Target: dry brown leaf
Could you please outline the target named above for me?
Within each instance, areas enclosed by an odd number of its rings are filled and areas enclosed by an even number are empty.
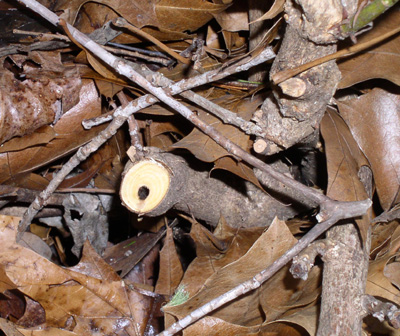
[[[104,260],[116,271],[121,271],[121,277],[124,277],[138,262],[142,260],[157,243],[161,238],[164,233],[161,229],[157,234],[147,232],[129,239],[107,248],[104,253]]]
[[[394,262],[387,265],[386,266],[384,270],[384,274],[392,283],[394,285],[398,288],[396,289],[400,289],[400,262]]]
[[[221,12],[226,9],[229,5],[223,4],[215,4],[207,1],[199,0],[161,0],[156,4],[155,11],[159,23],[158,28],[181,32],[188,31],[193,32],[204,25],[213,18],[213,15]],[[156,24],[150,24],[154,26]]]
[[[272,332],[264,331],[262,327],[259,326],[249,327],[242,326],[227,322],[219,318],[206,316],[199,321],[193,325],[189,326],[185,331],[185,335],[196,336],[233,336],[231,335],[240,336],[275,336],[284,335],[277,332]]]
[[[216,161],[213,170],[217,169],[221,169],[229,171],[238,176],[252,183],[258,187],[262,190],[264,190],[257,178],[255,176],[252,168],[245,163],[240,161],[239,162],[231,157],[227,156],[221,158]]]
[[[95,29],[104,25],[106,21],[112,20],[121,16],[111,8],[106,5],[93,2],[87,2],[81,7],[81,12],[87,15],[79,15],[78,19],[76,23],[76,28],[85,33],[92,33]],[[171,41],[189,39],[194,37],[190,34],[173,31],[169,31],[166,29],[161,30],[155,27],[150,26],[141,27],[141,30],[151,35],[161,41]],[[128,33],[123,33],[113,39],[113,42],[125,44],[138,43],[142,43],[144,38]]]
[[[160,268],[159,275],[155,291],[157,293],[165,295],[173,295],[179,284],[183,276],[183,269],[178,255],[174,243],[172,230],[169,226],[167,229],[166,236],[163,248],[160,252]]]
[[[213,15],[220,26],[223,30],[231,32],[245,31],[249,30],[248,17],[248,7],[247,2],[233,1],[228,8],[221,12]],[[214,3],[219,4],[227,4],[227,2],[222,0],[213,0]]]
[[[258,19],[253,22],[256,22],[274,18],[275,17],[280,13],[282,12],[284,8],[285,0],[275,0],[274,3],[270,9],[262,16]]]
[[[62,181],[58,187],[58,189],[69,188],[83,188],[87,187],[89,183],[92,179],[99,171],[103,166],[111,158],[102,157],[101,153],[104,153],[104,150],[102,146],[102,150],[98,151],[89,157],[88,162],[86,161],[79,166],[83,171],[71,177],[67,178]],[[45,176],[49,180],[53,179],[53,174],[49,174]]]
[[[398,305],[400,304],[400,291],[394,286],[389,278],[384,275],[385,268],[388,262],[393,256],[389,256],[385,255],[385,256],[378,259],[370,262],[367,281],[366,293],[371,295],[384,298],[393,302]]]
[[[88,78],[94,80],[99,91],[101,95],[105,96],[107,98],[111,98],[120,91],[124,88],[128,88],[131,90],[135,89],[131,86],[130,86],[124,81],[120,79],[116,80],[107,79],[94,70],[88,66],[87,67],[80,63],[79,69],[79,73],[82,78]],[[135,90],[139,90],[136,87]]]
[[[5,334],[7,336],[22,336],[24,335],[20,332],[18,330],[16,325],[10,321],[3,318],[0,318],[0,330],[2,330]]]
[[[103,163],[100,167],[94,181],[97,188],[113,189],[117,190],[119,186],[122,172],[124,168],[123,162],[126,162],[127,156],[126,152],[129,146],[128,139],[124,136],[126,135],[123,129],[120,129],[110,140],[99,149],[96,153],[100,155]],[[90,169],[93,160],[89,157],[85,166]]]
[[[0,149],[0,153],[4,153],[6,152],[23,150],[23,149],[39,145],[43,145],[48,143],[56,137],[56,134],[53,127],[45,125],[41,127],[33,132],[22,137],[16,137],[9,140],[1,145]]]
[[[181,305],[163,308],[165,312],[177,318],[181,318],[202,305],[249,279],[272,263],[288,249],[296,243],[296,239],[292,235],[283,221],[275,219],[267,231],[262,234],[245,255],[215,272],[205,283],[202,289],[197,294]],[[294,279],[288,274],[288,267],[285,267],[259,289],[251,292],[220,308],[211,315],[227,322],[245,326],[251,326],[258,325],[266,321],[270,321],[275,319],[292,307],[307,304],[315,300],[318,293],[318,277],[312,276],[309,283]],[[305,290],[303,299],[299,299],[308,285],[309,289]]]
[[[87,247],[85,251],[86,255],[81,263],[72,269],[62,268],[52,263],[34,252],[15,243],[15,239],[19,218],[4,216],[0,216],[0,265],[10,279],[20,291],[39,302],[46,312],[46,324],[42,327],[57,328],[64,328],[68,326],[78,335],[91,335],[101,330],[101,334],[126,335],[141,335],[145,327],[146,316],[140,304],[143,295],[129,289],[103,260]]]
[[[247,50],[246,51],[247,44],[247,40],[238,32],[232,32],[223,30],[222,33],[226,48],[231,56],[236,54],[243,55]]]
[[[325,143],[327,162],[328,178],[327,195],[334,199],[342,201],[359,201],[368,198],[368,196],[361,181],[358,176],[359,169],[363,166],[368,166],[368,162],[362,153],[352,136],[346,124],[340,116],[332,109],[328,109],[321,123],[321,130]],[[360,232],[361,236],[364,242],[365,241],[370,222],[367,216],[363,216],[362,219],[355,219]]]
[[[212,25],[208,25],[207,30],[206,41],[206,46],[211,49],[221,51],[223,47],[222,44],[222,40],[221,42],[219,38],[218,31]]]
[[[126,85],[127,87],[127,83],[125,82],[125,78],[109,68],[108,66],[104,64],[89,52],[85,52],[87,59],[89,63],[94,69],[99,74],[106,79],[110,81],[111,82],[106,82],[102,84],[105,85],[105,83],[110,83],[110,85],[114,84],[115,83],[120,83],[121,85],[121,90],[123,87],[122,85]]]
[[[118,281],[121,279],[110,265],[104,261],[104,259],[100,257],[88,241],[86,241],[83,247],[82,255],[81,259],[77,265],[69,268],[70,271],[74,271],[92,277],[106,281]]]
[[[112,9],[121,16],[123,17],[132,24],[139,28],[140,28],[146,25],[151,25],[158,26],[159,22],[155,12],[155,6],[158,1],[137,1],[133,0],[129,1],[119,0],[97,0],[96,3],[105,5]],[[71,24],[75,23],[77,15],[82,6],[90,0],[58,0],[53,11],[63,11],[61,17]]]
[[[11,183],[21,188],[23,188],[35,190],[42,190],[48,186],[49,182],[50,181],[41,175],[33,173],[28,173],[24,174],[25,173],[16,175],[13,179],[6,183]]]
[[[98,89],[101,95],[108,99],[114,98],[113,97],[122,90],[123,90],[124,86],[117,84],[112,81],[108,81],[95,79],[96,86]]]
[[[3,269],[0,269],[0,293],[4,293],[7,290],[16,289],[16,287],[14,283],[9,279],[7,275]]]
[[[1,317],[10,319],[14,321],[20,319],[24,316],[26,309],[26,301],[23,295],[17,290],[7,290],[1,294],[0,307],[0,315]]]
[[[38,302],[33,300],[29,297],[25,295],[24,298],[26,303],[25,306],[25,310],[23,316],[19,318],[17,322],[20,327],[29,328],[33,328],[44,323],[45,323],[46,318],[45,316],[45,312],[42,306]]]
[[[166,133],[175,133],[184,136],[184,131],[182,128],[182,123],[178,122],[182,119],[180,118],[175,118],[171,117],[167,119],[169,120],[168,121],[160,122],[155,121],[151,122],[150,126],[149,127],[149,133],[150,137],[158,136],[158,135]],[[191,125],[183,124],[186,128]]]
[[[397,228],[399,227],[399,223],[396,221],[391,221],[390,223],[384,224],[378,224],[373,226],[371,238],[371,250],[370,257],[373,259],[378,256],[385,254],[390,247],[389,245],[391,237]]]
[[[400,306],[400,287],[399,278],[400,280],[399,262],[394,258],[398,258],[400,245],[400,226],[399,225],[391,236],[386,250],[383,250],[379,257],[375,260],[371,261],[369,265],[366,289],[366,293],[375,296],[391,301]],[[384,334],[393,335],[397,335],[398,330],[395,329],[387,324],[382,325],[380,321],[378,330],[384,332]],[[392,264],[388,262],[393,261]]]
[[[394,254],[400,252],[400,226],[396,228],[395,232],[391,235],[391,239],[389,245],[389,253]]]
[[[184,277],[181,284],[185,286],[185,290],[192,296],[197,293],[209,277],[222,267],[233,262],[243,256],[266,228],[233,228],[228,225],[222,216],[213,234],[196,221],[192,221],[192,229],[190,234],[196,245],[196,257],[185,272]],[[226,249],[217,248],[224,245]],[[216,245],[215,240],[219,242]],[[213,239],[209,238],[213,235]]]
[[[396,70],[400,68],[400,35],[397,34],[367,51],[350,57],[338,63],[339,68],[342,74],[342,78],[339,84],[339,88],[345,88],[364,81],[374,78],[381,78],[389,80],[400,86],[400,72]],[[384,34],[396,28],[400,25],[400,17],[398,10],[394,9],[389,11],[375,22],[373,28],[368,32],[362,35],[358,39],[358,43],[362,43]]]
[[[81,124],[82,120],[95,117],[101,115],[101,102],[93,82],[89,80],[85,80],[81,90],[79,103],[67,112],[63,116],[54,127],[54,130],[57,134],[56,138],[45,146],[37,146],[25,149],[21,151],[0,154],[0,183],[10,183],[20,174],[29,172],[70,153],[77,148],[87,142],[106,126],[99,126],[89,130],[84,130]]]
[[[354,138],[363,152],[370,162],[380,202],[383,209],[388,210],[396,204],[400,200],[399,196],[400,174],[400,95],[387,92],[379,88],[376,88],[368,93],[363,95],[358,98],[345,101],[338,102],[340,113],[348,124]]]
[[[42,69],[44,69],[48,71],[58,72],[62,72],[66,69],[62,63],[61,58],[61,53],[58,51],[38,51],[34,50],[36,51],[30,51],[28,54],[28,59],[29,59],[36,63],[41,65]]]
[[[34,330],[30,329],[28,330],[19,328],[18,330],[22,335],[27,336],[79,336],[81,335],[74,332],[70,332],[70,331],[57,328],[49,328]]]
[[[176,114],[172,109],[167,106],[165,106],[157,103],[153,105],[148,107],[141,110],[140,111],[139,113],[141,113],[153,115],[172,116]]]
[[[300,310],[286,317],[281,318],[267,325],[270,326],[279,325],[283,322],[300,326],[305,329],[310,336],[316,335],[318,321],[319,313],[319,309],[318,305],[312,305],[308,307]],[[298,333],[301,335],[306,335],[303,333]],[[280,332],[279,335],[283,335]]]
[[[205,24],[213,18],[212,15],[221,12],[228,6],[215,4],[201,0],[180,0],[176,1],[168,0],[159,0],[143,1],[133,0],[129,1],[119,0],[96,0],[95,3],[102,4],[110,8],[135,26],[139,28],[146,26],[151,26],[170,31],[180,32],[189,31],[194,31]],[[62,17],[71,24],[75,22],[78,13],[80,9],[89,0],[61,0],[56,3],[55,11],[63,11]],[[90,12],[86,14],[90,16]]]

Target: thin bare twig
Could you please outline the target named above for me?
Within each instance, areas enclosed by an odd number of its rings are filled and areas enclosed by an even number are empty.
[[[68,42],[70,42],[70,40],[67,36],[58,34],[44,33],[40,32],[28,31],[16,29],[14,29],[12,34],[16,34],[29,35],[43,37],[54,39],[62,40]]]
[[[244,131],[246,134],[255,135],[264,138],[268,138],[265,132],[262,128],[254,123],[245,120],[236,114],[218,105],[191,91],[190,89],[204,84],[219,80],[232,74],[245,71],[268,60],[273,58],[274,54],[270,48],[267,48],[254,58],[245,58],[230,66],[213,70],[198,76],[182,80],[177,83],[175,83],[167,78],[161,76],[157,73],[153,73],[152,76],[157,85],[169,88],[169,93],[173,95],[180,94],[185,98],[195,103],[216,116],[225,123],[233,125]],[[95,118],[86,120],[82,122],[83,127],[86,129],[111,121],[114,111],[112,111]],[[155,99],[149,106],[159,101]]]
[[[129,133],[131,140],[131,144],[135,149],[136,153],[135,154],[136,159],[139,160],[143,155],[143,147],[140,139],[139,132],[139,127],[137,122],[133,115],[130,115],[128,119]],[[120,91],[117,95],[120,101],[122,106],[125,106],[129,104],[129,101],[123,91]]]

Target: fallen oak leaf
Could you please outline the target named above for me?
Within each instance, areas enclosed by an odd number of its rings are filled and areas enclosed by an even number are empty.
[[[33,133],[25,135],[21,137],[15,137],[7,141],[1,145],[0,149],[0,153],[23,150],[23,149],[39,145],[45,145],[55,138],[56,134],[53,127],[45,125],[34,131]]]
[[[321,122],[321,132],[325,142],[327,158],[328,179],[327,194],[332,198],[341,201],[353,201],[365,199],[368,197],[364,187],[358,175],[360,169],[363,165],[369,167],[369,163],[353,138],[348,127],[342,118],[332,109],[328,108],[327,112]],[[367,234],[370,223],[366,215],[362,219],[354,219],[360,231],[363,242],[366,241]]]
[[[16,152],[12,152],[0,154],[0,183],[6,183],[6,181],[11,181],[20,174],[27,173],[48,164],[48,163],[68,154],[88,141],[100,131],[106,127],[105,125],[99,126],[89,130],[84,130],[81,124],[81,120],[99,116],[101,113],[101,101],[98,95],[96,88],[91,80],[83,80],[83,84],[80,93],[80,102],[64,114],[54,127],[57,136],[49,143],[45,146],[38,146],[32,147]]]
[[[72,318],[77,323],[76,328],[77,334],[90,334],[95,329],[102,330],[105,334],[110,333],[114,335],[141,335],[141,330],[144,330],[145,312],[141,310],[140,304],[142,295],[129,289],[122,280],[118,280],[116,274],[110,278],[106,273],[112,269],[99,257],[93,262],[97,263],[96,278],[81,271],[88,268],[76,267],[71,269],[59,267],[34,252],[15,243],[19,218],[6,216],[0,216],[0,243],[1,247],[0,260],[0,266],[19,290],[40,303],[46,312],[46,322],[44,327],[63,328]],[[99,263],[103,263],[103,272],[98,273]]]
[[[357,98],[345,101],[338,102],[339,111],[348,125],[354,138],[366,157],[367,157],[372,169],[379,199],[382,207],[386,211],[390,209],[399,202],[400,198],[399,194],[400,186],[400,182],[398,177],[400,174],[400,138],[399,134],[400,128],[400,120],[399,116],[400,108],[400,95],[379,88],[375,88],[369,92]],[[372,133],[371,129],[372,124],[375,129]]]
[[[399,46],[400,38],[399,33],[388,40],[384,41],[362,53],[352,56],[338,62],[338,65],[342,75],[342,78],[339,84],[339,89],[346,88],[360,82],[375,78],[381,78],[386,79],[400,86],[400,76],[398,71],[392,71],[400,66],[400,50]],[[359,37],[357,44],[361,44],[380,36],[396,28],[400,25],[400,17],[397,9],[387,12],[384,16],[380,17],[374,25],[373,29]]]

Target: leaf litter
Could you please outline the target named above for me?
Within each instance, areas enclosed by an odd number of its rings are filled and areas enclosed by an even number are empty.
[[[246,280],[272,263],[301,237],[303,228],[311,227],[310,220],[285,222],[275,219],[269,228],[233,228],[222,217],[215,229],[204,226],[193,218],[185,219],[191,229],[167,227],[165,239],[162,230],[152,234],[140,230],[160,227],[160,218],[153,220],[124,215],[110,205],[116,192],[126,158],[126,143],[116,136],[66,181],[62,188],[86,188],[96,193],[96,188],[102,189],[94,201],[80,195],[79,207],[63,206],[70,216],[65,222],[75,222],[78,228],[75,234],[71,224],[68,230],[50,229],[50,235],[56,234],[49,244],[47,252],[32,252],[40,243],[25,239],[25,247],[14,242],[19,218],[4,215],[0,216],[0,282],[5,305],[0,306],[0,328],[8,335],[154,335],[191,311]],[[142,89],[132,86],[90,54],[75,57],[59,51],[35,51],[28,48],[26,54],[11,54],[1,61],[10,68],[2,70],[0,94],[6,105],[15,98],[11,85],[23,90],[25,102],[38,105],[43,117],[32,119],[25,106],[15,104],[18,113],[1,132],[0,183],[30,190],[33,185],[44,188],[68,155],[93,138],[105,125],[85,131],[81,125],[82,120],[100,116],[118,105],[117,93],[124,91],[130,98],[141,93]],[[359,170],[364,166],[372,171],[379,201],[384,211],[374,228],[373,244],[366,292],[399,304],[399,229],[396,224],[398,200],[397,147],[398,91],[392,88],[361,89],[360,97],[336,101],[341,115],[329,109],[321,125],[328,170],[327,193],[337,199],[361,200],[367,197],[359,178]],[[54,9],[64,18],[88,34],[108,21],[120,16],[180,52],[192,47],[198,28],[206,27],[206,46],[190,56],[201,59],[203,71],[220,65],[226,59],[242,52],[246,42],[242,32],[250,29],[245,6],[229,1],[109,1],[76,1],[56,1]],[[296,280],[288,273],[288,265],[258,289],[241,297],[198,321],[182,332],[186,335],[315,335],[317,327],[321,278],[320,266],[318,262],[305,281]],[[187,150],[200,161],[214,164],[214,168],[228,171],[261,187],[251,168],[233,156],[200,131],[186,126],[160,103],[135,115],[140,126],[140,141],[173,152]],[[397,74],[398,35],[376,47],[338,63],[342,73],[341,89],[376,78],[383,78],[399,86]],[[233,95],[216,87],[196,90],[205,97],[216,96],[215,102],[249,121],[265,97],[259,95],[230,102]],[[192,107],[200,118],[250,152],[254,137],[224,123],[201,108]],[[54,251],[71,250],[59,237],[72,240],[78,257],[83,246],[80,261],[74,267],[62,266]],[[369,32],[359,38],[359,42],[384,33],[397,25],[398,15],[393,10]],[[135,271],[142,276],[146,255],[159,252],[159,268],[149,271],[145,284],[132,281]],[[159,69],[175,81],[200,71],[180,64]],[[276,0],[260,20],[273,19],[283,10],[283,1]],[[112,41],[120,43],[139,43],[141,39],[125,31]],[[364,241],[371,222],[365,217],[356,221]],[[107,234],[104,224],[110,218],[118,225],[117,238]],[[16,193],[4,193],[0,202],[12,203]],[[47,42],[45,35],[23,40],[37,43]],[[94,215],[90,225],[83,225],[89,213]],[[135,235],[126,232],[127,226],[135,228]],[[10,109],[0,111],[5,120]],[[284,162],[294,159],[285,153]],[[103,213],[102,220],[95,216],[99,212]],[[103,257],[96,253],[105,250]],[[19,125],[16,119],[24,119]]]

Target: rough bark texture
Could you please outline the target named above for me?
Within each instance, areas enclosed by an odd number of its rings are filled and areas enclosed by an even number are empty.
[[[222,214],[231,226],[235,227],[268,226],[276,215],[283,220],[292,217],[296,212],[294,208],[279,202],[249,182],[236,178],[230,174],[226,174],[226,181],[210,177],[208,171],[200,171],[193,168],[181,157],[173,154],[152,151],[149,157],[165,165],[171,172],[171,183],[166,196],[156,208],[144,215],[149,216],[156,216],[161,215],[172,208],[182,211],[214,226],[218,223],[219,218]]]
[[[324,262],[324,271],[322,289],[322,301],[317,336],[336,336],[361,335],[362,331],[362,318],[364,315],[364,310],[362,306],[362,298],[365,292],[366,280],[368,271],[370,235],[362,248],[360,241],[359,233],[355,225],[350,223],[346,224],[338,225],[329,230],[327,236],[334,246],[326,252],[323,258]]]
[[[300,142],[308,142],[307,138],[317,130],[321,119],[325,112],[326,107],[336,90],[337,85],[340,79],[340,73],[334,61],[332,61],[315,67],[296,76],[296,80],[287,81],[282,83],[279,88],[274,89],[273,96],[266,100],[261,108],[254,116],[254,120],[264,129],[268,135],[267,145],[264,153],[270,155]],[[342,8],[337,1],[298,1],[299,5],[293,1],[286,1],[285,16],[288,23],[282,45],[272,67],[270,76],[280,71],[293,68],[332,53],[336,51],[335,41],[329,32],[333,25],[339,23],[342,18]]]
[[[362,244],[361,242],[360,232],[353,223],[347,221],[332,228],[327,232],[326,245],[330,246],[325,252],[323,258],[324,262],[321,309],[317,336],[346,335],[362,335],[362,320],[365,315],[365,310],[363,304],[363,298],[365,293],[366,283],[368,272],[371,237],[371,227],[369,227],[365,240]],[[372,173],[370,169],[360,169],[358,175],[368,197],[372,197],[373,189]],[[358,220],[370,222],[370,213],[363,218]]]

